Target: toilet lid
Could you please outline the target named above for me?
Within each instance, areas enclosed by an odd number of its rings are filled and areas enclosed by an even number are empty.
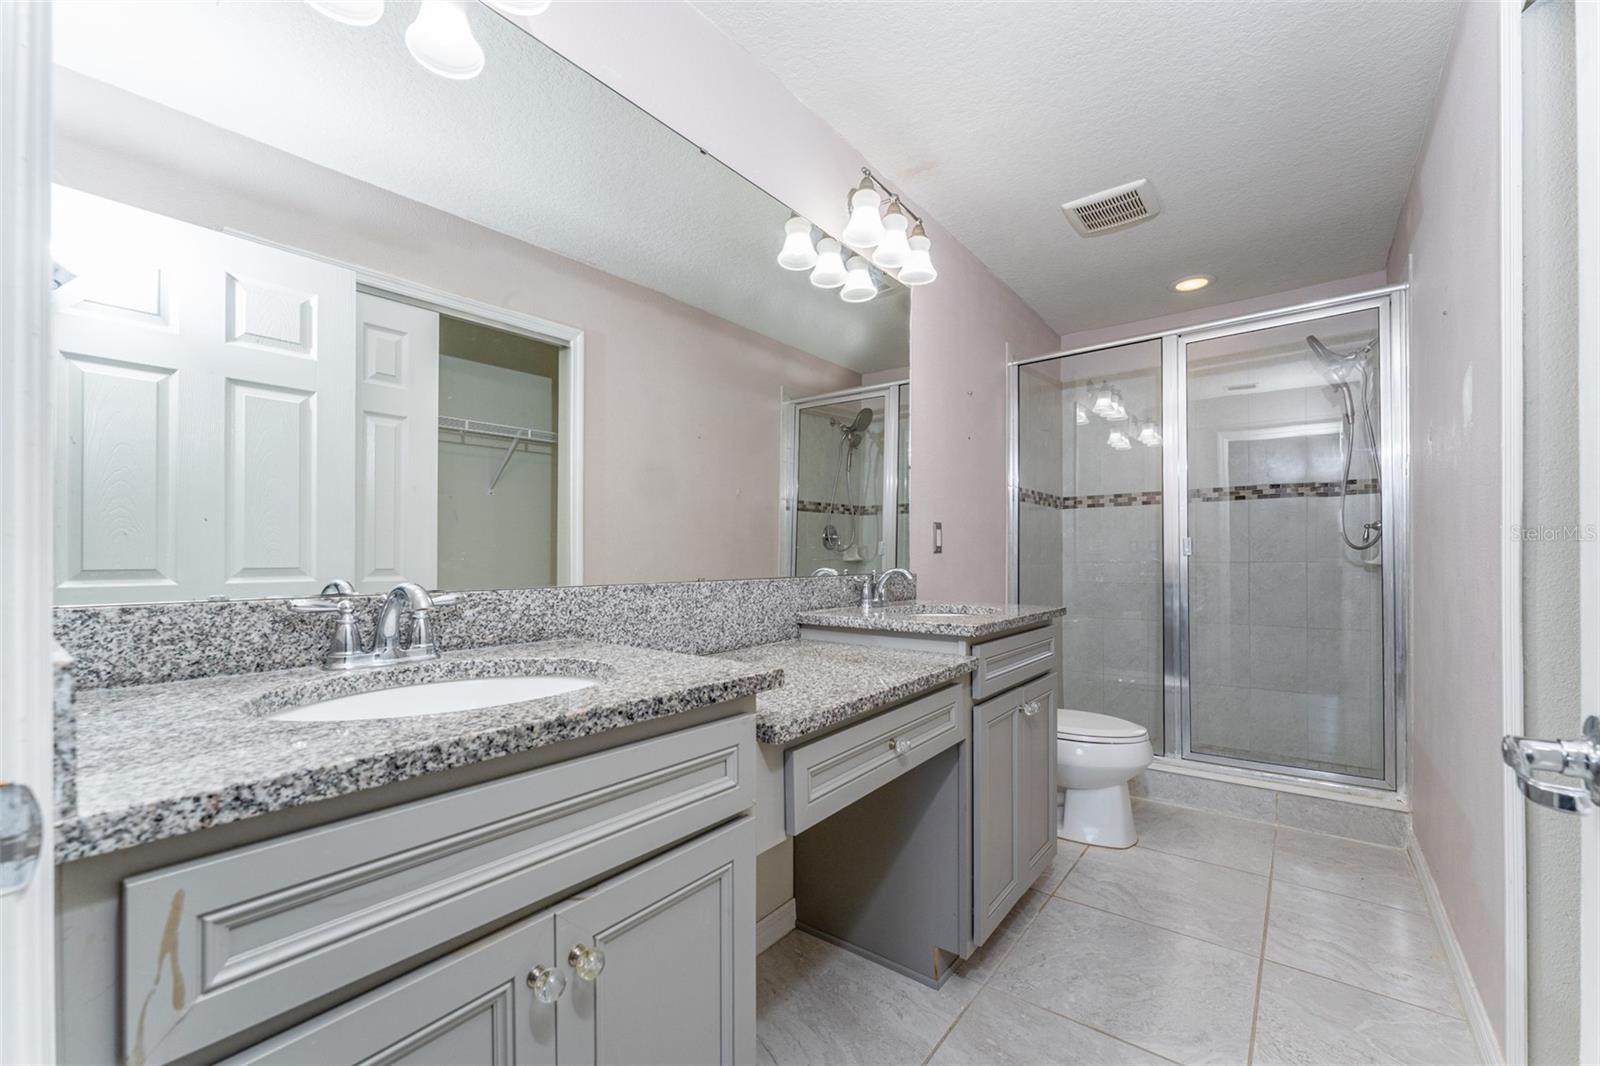
[[[1105,743],[1130,743],[1148,739],[1148,734],[1145,728],[1129,721],[1098,713],[1074,710],[1061,710],[1058,715],[1058,738]]]

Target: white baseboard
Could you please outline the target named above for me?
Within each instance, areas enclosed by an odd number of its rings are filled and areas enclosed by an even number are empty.
[[[775,944],[797,926],[797,909],[796,900],[792,897],[757,922],[756,937],[757,954],[762,953]]]
[[[1429,913],[1442,939],[1447,964],[1453,976],[1467,1021],[1482,1060],[1488,1066],[1504,1066],[1505,1061],[1488,1012],[1473,979],[1445,908],[1436,883],[1418,841],[1413,835],[1407,843],[1407,851],[1419,875]]]

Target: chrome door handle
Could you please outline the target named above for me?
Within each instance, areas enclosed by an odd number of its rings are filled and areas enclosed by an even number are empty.
[[[1590,716],[1585,720],[1582,739],[1548,741],[1509,736],[1502,738],[1502,759],[1516,774],[1518,787],[1529,800],[1551,809],[1569,813],[1588,814],[1600,804],[1600,717]],[[1546,772],[1581,779],[1582,785],[1564,785],[1540,780],[1534,776],[1535,772]]]

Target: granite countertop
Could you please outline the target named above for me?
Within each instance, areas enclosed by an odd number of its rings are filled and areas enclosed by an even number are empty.
[[[970,639],[985,638],[1042,625],[1064,614],[1066,608],[1026,605],[957,604],[918,601],[898,602],[875,608],[844,607],[800,612],[797,617],[802,626],[810,626]]]
[[[590,735],[773,689],[784,681],[777,665],[675,654],[578,639],[560,640],[447,653],[438,660],[339,674],[314,667],[83,691],[75,701],[77,751],[75,812],[57,822],[56,862],[76,860],[418,776]],[[429,716],[346,722],[287,723],[266,717],[272,710],[411,682],[568,672],[599,679],[588,689],[516,704]]]
[[[791,640],[720,653],[720,659],[783,672],[783,686],[757,696],[756,739],[767,744],[790,745],[864,714],[950,682],[972,672],[977,659],[968,656],[896,650],[821,641]]]

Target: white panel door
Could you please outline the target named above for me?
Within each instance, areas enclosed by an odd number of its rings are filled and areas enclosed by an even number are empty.
[[[59,604],[306,594],[354,563],[355,279],[350,271],[60,187],[55,190],[52,238],[58,261],[78,274],[55,292],[57,525],[56,597]]]
[[[357,521],[355,584],[358,591],[384,592],[403,579],[434,589],[438,571],[438,490],[439,316],[433,311],[362,292],[357,296],[358,452]]]

